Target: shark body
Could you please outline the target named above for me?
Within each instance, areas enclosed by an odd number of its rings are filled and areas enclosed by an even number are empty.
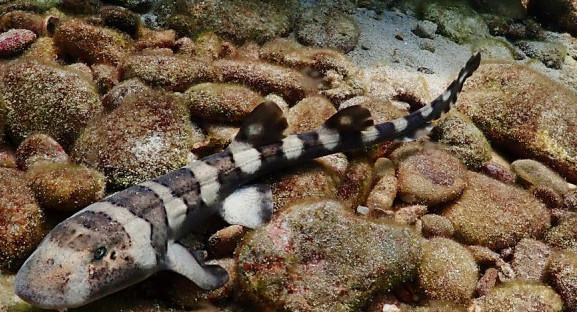
[[[227,222],[254,228],[268,221],[272,214],[271,190],[264,185],[243,186],[248,182],[271,171],[299,162],[334,153],[361,148],[387,140],[406,140],[430,127],[430,121],[438,118],[452,107],[465,81],[479,67],[480,55],[476,54],[468,62],[444,93],[422,108],[406,116],[383,124],[373,125],[368,110],[356,105],[339,111],[315,131],[284,137],[282,133],[288,125],[280,109],[270,101],[262,103],[247,117],[233,143],[225,150],[202,159],[150,181],[144,182],[114,194],[81,210],[55,227],[27,260],[17,274],[14,286],[16,294],[26,301],[41,308],[64,309],[83,305],[141,281],[161,270],[171,270],[185,276],[204,289],[214,289],[223,285],[228,279],[226,271],[217,265],[205,265],[201,253],[191,253],[176,241],[211,215],[218,211]]]

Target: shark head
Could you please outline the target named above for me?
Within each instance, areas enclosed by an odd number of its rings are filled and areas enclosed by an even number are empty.
[[[112,218],[104,212],[83,210],[55,227],[23,265],[17,274],[14,285],[15,293],[24,300],[38,307],[56,309],[62,309],[80,306],[143,280],[154,272],[156,259],[144,259],[137,237],[127,229],[129,225]]]

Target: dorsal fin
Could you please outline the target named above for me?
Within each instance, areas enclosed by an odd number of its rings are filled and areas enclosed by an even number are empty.
[[[359,105],[355,105],[343,109],[339,111],[329,118],[321,127],[330,130],[336,130],[339,132],[358,132],[364,130],[369,127],[373,125],[373,121],[369,110]]]
[[[233,142],[229,145],[229,149],[239,150],[251,147],[256,147],[268,144],[282,140],[285,136],[284,131],[288,126],[287,121],[283,114],[282,110],[273,101],[265,101],[256,107],[247,117],[242,124],[238,133]]]

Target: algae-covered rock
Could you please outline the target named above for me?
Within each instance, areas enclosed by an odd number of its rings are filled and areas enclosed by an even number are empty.
[[[420,14],[423,19],[433,21],[439,25],[438,30],[439,33],[458,43],[472,42],[482,38],[489,37],[489,30],[483,18],[469,6],[468,2],[451,0],[449,1],[425,1],[421,2]]]
[[[8,168],[0,168],[0,238],[0,271],[8,270],[13,271],[19,268],[23,261],[31,254],[45,234],[43,227],[44,214],[39,207],[34,195],[27,186],[25,177],[22,172]]]
[[[366,202],[368,196],[372,186],[373,176],[372,164],[370,162],[366,157],[355,157],[349,162],[348,167],[345,173],[341,178],[341,182],[338,187],[337,193],[338,195],[338,199],[342,201],[346,208],[356,209],[356,207]]]
[[[499,63],[483,64],[467,82],[457,104],[460,111],[468,115],[492,142],[521,156],[541,161],[573,182],[577,181],[577,126],[575,122],[577,118],[577,97],[565,88],[543,75],[523,66]]]
[[[536,312],[559,312],[563,311],[563,302],[560,297],[551,287],[538,283],[519,281],[505,283],[494,288],[489,294],[481,299],[478,306],[480,312],[515,312],[519,311]]]
[[[27,173],[28,184],[43,208],[59,211],[75,212],[94,202],[98,201],[104,197],[105,186],[105,178],[103,174],[93,169],[78,165],[59,163],[41,163],[30,168]]]
[[[378,158],[373,167],[373,172],[376,181],[373,186],[366,200],[366,206],[372,211],[378,212],[375,210],[383,211],[390,210],[397,193],[398,182],[395,173],[395,169],[392,161],[386,158]]]
[[[547,266],[547,275],[553,287],[563,300],[565,304],[566,310],[572,312],[577,311],[577,253],[570,251],[561,251],[552,255]]]
[[[528,41],[522,40],[515,43],[526,55],[532,58],[535,58],[539,60],[548,67],[556,69],[560,69],[563,65],[565,58],[567,55],[567,50],[563,44],[559,43],[536,41]]]
[[[287,121],[289,126],[287,130],[290,134],[302,133],[315,130],[323,124],[330,117],[337,112],[334,106],[326,97],[320,95],[316,95],[305,98],[292,107],[286,115]]]
[[[293,103],[297,102],[307,96],[317,94],[317,89],[314,81],[297,70],[259,61],[247,60],[220,60],[213,63],[223,82],[238,82],[264,94],[273,93],[280,95],[288,102]]]
[[[204,61],[171,55],[133,55],[127,59],[123,65],[124,75],[124,79],[139,78],[150,85],[162,87],[172,91],[185,91],[195,83],[213,81],[215,76],[212,66]]]
[[[335,201],[318,201],[292,206],[276,217],[272,222],[257,230],[247,237],[237,251],[239,276],[242,289],[253,300],[262,303],[270,308],[286,311],[359,311],[377,290],[389,289],[413,276],[420,258],[421,250],[418,236],[407,227],[388,222],[372,222],[352,214]]]
[[[0,58],[5,58],[13,56],[27,48],[36,38],[36,34],[30,30],[26,29],[11,29],[5,32],[0,33]]]
[[[53,38],[56,45],[66,54],[74,58],[90,64],[99,63],[105,63],[115,65],[120,64],[128,54],[130,46],[130,39],[127,35],[112,29],[88,24],[79,20],[72,20],[59,24],[55,31]]]
[[[516,187],[508,185],[478,173],[467,172],[468,185],[460,198],[454,202],[447,205],[443,213],[453,224],[455,228],[455,234],[458,240],[466,244],[486,246],[492,249],[499,249],[512,246],[521,239],[527,237],[538,237],[543,235],[545,230],[549,228],[551,220],[550,214],[546,207],[529,193]]]
[[[226,122],[240,122],[257,106],[264,101],[264,98],[259,94],[241,85],[217,83],[204,83],[190,87],[184,94],[192,116],[206,120]]]
[[[125,98],[129,96],[150,90],[150,88],[138,78],[134,78],[125,80],[116,85],[103,96],[102,101],[103,106],[108,110],[112,110],[120,106]]]
[[[288,34],[292,25],[293,10],[298,6],[298,2],[292,0],[288,1],[268,0],[264,1],[256,0],[239,1],[231,0],[218,1],[214,0],[207,1],[165,0],[159,2],[155,7],[155,12],[158,16],[160,23],[175,30],[181,35],[195,37],[204,31],[211,30],[221,36],[241,43],[250,40],[262,43],[276,37]]]
[[[553,227],[546,233],[545,237],[545,241],[549,244],[555,247],[559,248],[566,249],[577,252],[577,215],[573,214],[568,217],[561,220],[559,224]]]
[[[512,169],[517,175],[518,180],[526,186],[531,187],[545,186],[550,188],[558,194],[563,195],[569,191],[568,183],[555,172],[548,168],[548,167],[537,161],[529,159],[522,159],[514,161],[511,165]]]
[[[451,238],[454,234],[455,230],[453,225],[447,218],[440,215],[432,214],[426,214],[421,217],[422,225],[422,233],[424,237],[428,238],[440,236],[441,237]]]
[[[415,306],[401,305],[401,310],[390,310],[390,312],[451,312],[465,312],[468,310],[464,306],[457,303],[451,301],[439,300],[435,300],[426,303],[425,305],[419,306]],[[389,310],[383,310],[383,312],[389,312]]]
[[[70,146],[81,130],[94,118],[100,115],[103,109],[100,101],[100,97],[93,83],[87,80],[80,74],[74,71],[65,69],[59,66],[27,61],[18,61],[7,66],[5,71],[0,72],[0,93],[4,99],[7,109],[7,134],[15,142],[20,142],[32,133],[43,133],[50,136],[63,146]]]
[[[307,9],[298,16],[296,23],[296,34],[299,41],[308,46],[314,46],[324,48],[332,48],[346,53],[353,49],[356,45],[360,36],[360,30],[354,19],[347,14],[329,5],[317,5],[311,9]]]
[[[202,135],[198,133],[194,134],[190,125],[188,110],[184,104],[175,97],[169,94],[156,91],[147,91],[126,98],[121,106],[113,111],[98,122],[88,127],[76,141],[71,156],[75,162],[97,169],[105,174],[112,188],[124,188],[143,181],[149,180],[188,163],[190,157],[189,152],[194,142],[203,139]]]
[[[44,161],[56,163],[64,163],[68,162],[68,156],[61,146],[49,136],[42,134],[34,134],[27,137],[18,147],[16,151],[16,159],[19,169],[26,170],[35,164],[35,163]]]
[[[455,241],[445,238],[434,238],[423,244],[423,256],[418,271],[417,277],[419,286],[423,291],[428,299],[437,300],[448,300],[461,303],[466,303],[471,299],[476,287],[478,272],[478,267],[470,251]]]
[[[523,238],[515,247],[513,258],[511,264],[517,279],[539,281],[544,281],[545,269],[550,256],[553,252],[552,248],[543,242],[533,239],[527,238]]]
[[[458,113],[453,113],[446,117],[438,126],[434,128],[431,134],[431,138],[441,143],[447,144],[447,150],[458,158],[470,169],[475,170],[481,168],[483,164],[491,159],[491,148],[489,143],[480,130],[466,117]]]
[[[433,205],[443,203],[454,199],[458,197],[466,186],[466,168],[457,158],[441,150],[435,149],[423,149],[401,160],[398,166],[397,172],[397,176],[399,187],[399,195],[402,200],[408,203],[417,203],[429,205]]]

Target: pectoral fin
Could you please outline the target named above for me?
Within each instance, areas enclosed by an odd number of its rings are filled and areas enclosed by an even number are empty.
[[[230,224],[236,224],[251,228],[256,228],[270,221],[273,211],[273,202],[272,193],[269,185],[265,184],[255,184],[241,187],[231,194],[224,200],[220,209],[220,213],[223,219]]]
[[[198,253],[194,255],[181,245],[177,243],[173,243],[168,245],[166,265],[168,269],[186,277],[202,289],[211,290],[221,287],[228,281],[228,274],[225,269],[217,265],[207,265]]]

